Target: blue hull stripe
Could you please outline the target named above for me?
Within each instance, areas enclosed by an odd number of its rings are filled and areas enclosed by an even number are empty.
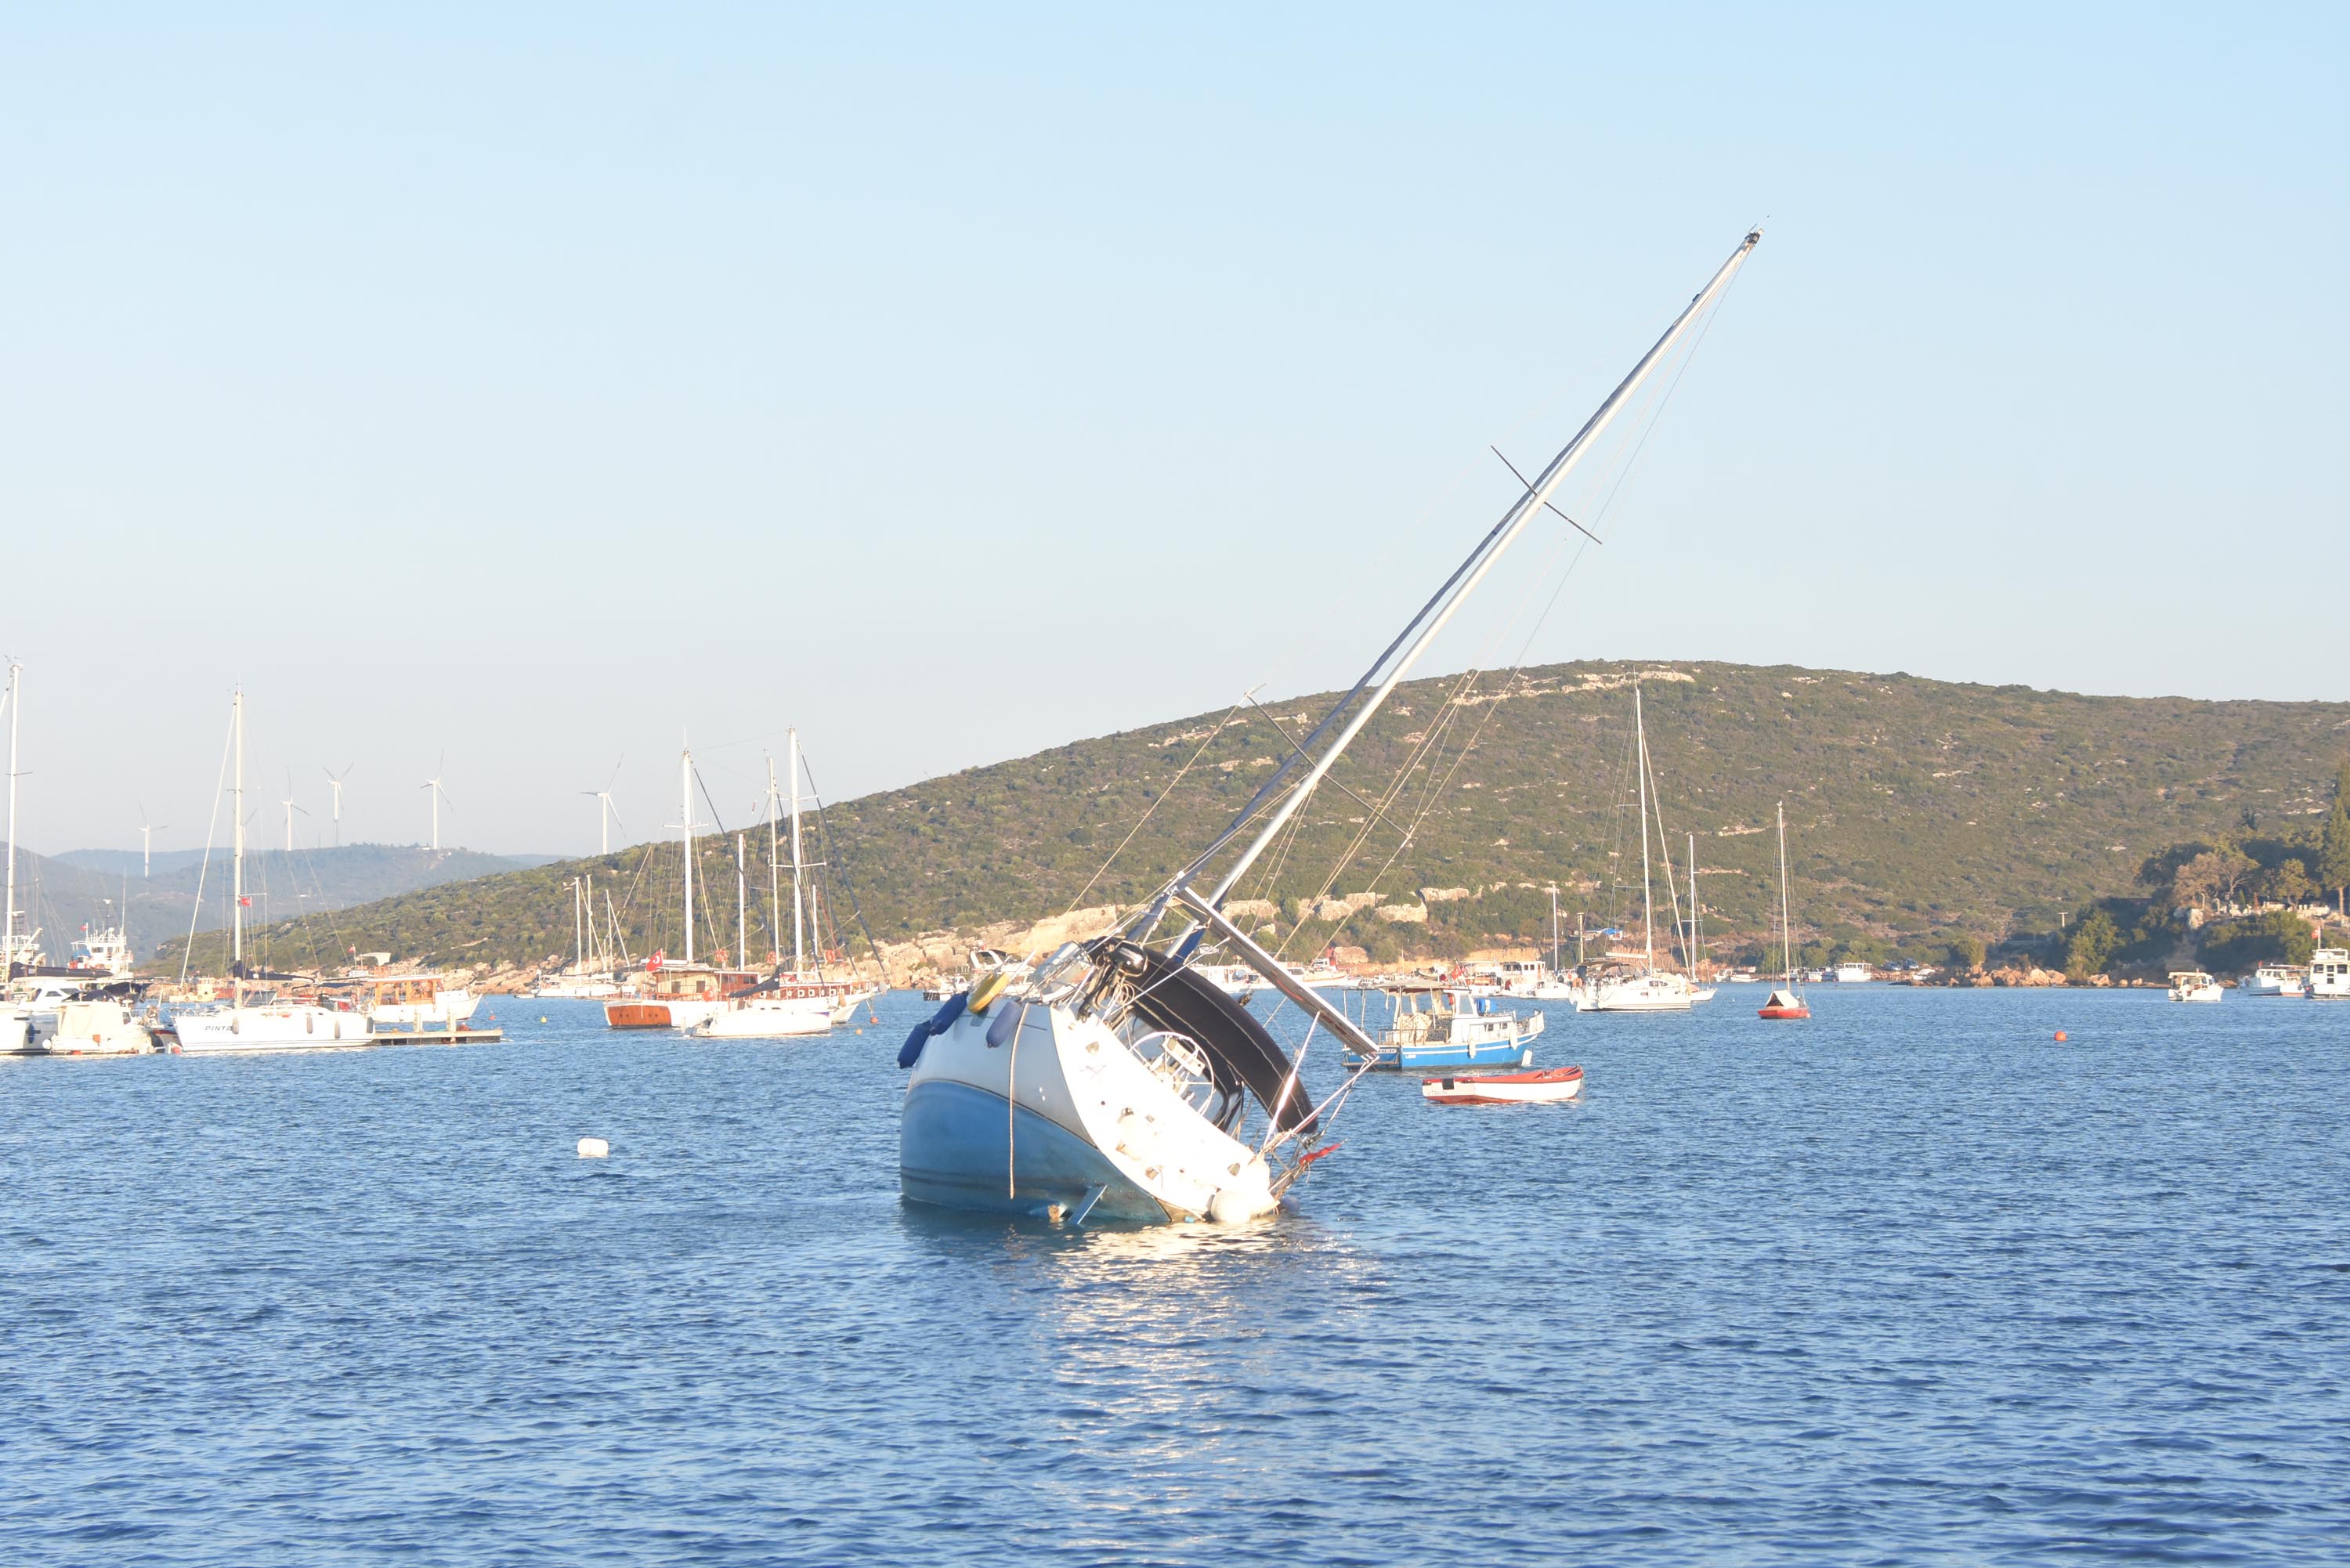
[[[1466,1047],[1455,1045],[1416,1046],[1382,1050],[1376,1064],[1378,1068],[1399,1070],[1512,1064],[1531,1060],[1531,1046],[1525,1043],[1497,1043]],[[1359,1064],[1363,1058],[1349,1054],[1347,1060],[1350,1064]]]
[[[949,1079],[931,1079],[911,1086],[901,1112],[901,1193],[909,1199],[953,1209],[1036,1215],[1056,1203],[1075,1213],[1098,1190],[1089,1219],[1164,1222],[1170,1218],[1165,1208],[1118,1171],[1098,1150],[1048,1118],[1024,1106],[1014,1111],[1014,1167],[1007,1183],[1007,1102],[1003,1096]]]

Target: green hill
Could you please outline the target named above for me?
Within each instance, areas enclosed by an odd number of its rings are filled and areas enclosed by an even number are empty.
[[[2313,831],[2330,804],[2334,770],[2350,746],[2350,704],[2108,698],[1879,675],[1705,663],[1584,662],[1480,679],[1450,676],[1405,685],[1302,815],[1295,839],[1266,857],[1235,896],[1274,899],[1294,954],[1341,932],[1378,950],[1456,950],[1544,934],[1550,882],[1598,922],[1636,916],[1639,844],[1631,807],[1632,677],[1640,676],[1664,820],[1677,868],[1695,832],[1709,931],[1731,946],[1764,930],[1775,885],[1773,806],[1786,801],[1798,928],[1833,942],[1918,950],[1966,932],[1990,940],[2047,929],[2094,898],[2129,891],[2143,860],[2160,846],[2257,826],[2271,836]],[[1104,736],[832,806],[830,857],[845,928],[850,892],[878,937],[886,940],[1139,898],[1227,819],[1332,699],[1323,695]],[[571,948],[570,877],[592,871],[636,951],[680,949],[678,851],[671,843],[439,887],[268,930],[281,962],[359,946],[439,959],[529,961]],[[705,952],[734,926],[731,840],[702,844]],[[1299,898],[1357,893],[1427,921],[1391,922],[1369,908],[1292,935]],[[764,843],[753,844],[746,871],[755,899],[767,877]],[[754,909],[753,950],[771,943]]]

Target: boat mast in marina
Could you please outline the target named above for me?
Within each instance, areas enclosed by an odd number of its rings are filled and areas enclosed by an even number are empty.
[[[792,930],[793,973],[805,972],[804,934],[805,910],[799,751],[795,727],[787,730],[788,760],[787,770],[790,778],[789,828],[793,893]]]
[[[232,932],[231,971],[233,1009],[243,1008],[242,909],[244,906],[244,815],[242,804],[243,787],[244,729],[241,685],[234,691],[232,725],[234,768],[232,796],[233,813]]]
[[[9,723],[6,815],[5,922],[5,935],[0,935],[0,979],[11,978],[21,953],[17,937],[16,872],[16,830],[18,758],[18,720],[21,694],[21,662],[11,658],[7,665],[5,700]]]
[[[681,751],[681,831],[683,850],[683,874],[684,963],[694,962],[694,841],[691,796],[691,758],[690,747]]]

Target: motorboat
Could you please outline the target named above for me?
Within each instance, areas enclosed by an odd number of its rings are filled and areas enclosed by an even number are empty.
[[[2169,1000],[2179,1002],[2220,1002],[2224,997],[2224,989],[2217,979],[2201,971],[2170,971],[2168,992]]]
[[[2313,954],[2307,981],[2306,994],[2313,999],[2328,1000],[2350,999],[2350,950],[2320,947]]]
[[[1552,504],[1550,498],[1656,369],[1703,319],[1762,236],[1751,231],[1660,337],[1320,721],[1293,745],[1228,823],[1113,929],[1086,943],[1066,942],[1024,977],[988,972],[910,1032],[897,1061],[910,1074],[900,1117],[900,1193],[913,1202],[1082,1223],[1095,1217],[1140,1222],[1245,1222],[1271,1213],[1337,1145],[1323,1141],[1347,1096],[1386,1053],[1337,1003],[1298,980],[1224,910],[1236,885],[1278,842],[1357,738],[1512,546]],[[1207,967],[1239,964],[1305,1015],[1312,1028],[1293,1055]],[[1338,1048],[1348,1068],[1331,1093],[1316,1097],[1308,1073],[1316,1046]],[[1519,1029],[1518,1021],[1470,1012],[1478,1023]],[[1091,663],[1059,679],[1098,678]]]
[[[1432,1103],[1458,1105],[1493,1105],[1560,1103],[1578,1098],[1584,1084],[1584,1070],[1579,1064],[1507,1075],[1463,1075],[1422,1080],[1422,1098]]]
[[[61,1002],[47,1022],[48,1029],[38,1044],[47,1054],[66,1055],[134,1054],[151,1054],[157,1049],[152,1033],[134,1014],[130,1005],[115,998],[73,998]]]
[[[454,1031],[465,1025],[477,1009],[480,1000],[471,992],[464,977],[430,971],[399,975],[352,975],[319,982],[318,992],[321,1004],[366,1014],[380,1032]]]
[[[2310,967],[2281,963],[2262,964],[2240,981],[2237,989],[2242,995],[2306,998],[2309,992]]]
[[[1367,1064],[1382,1070],[1409,1071],[1438,1067],[1513,1064],[1524,1066],[1532,1065],[1531,1042],[1542,1033],[1546,1020],[1541,1012],[1515,1013],[1492,1006],[1496,998],[1479,996],[1459,987],[1428,992],[1396,992],[1396,1012],[1374,1053],[1348,1053],[1348,1065]]]
[[[1833,982],[1843,984],[1869,983],[1877,979],[1873,967],[1867,963],[1848,961],[1837,964],[1833,971]]]

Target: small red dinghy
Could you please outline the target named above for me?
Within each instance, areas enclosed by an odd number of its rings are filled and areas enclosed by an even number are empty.
[[[1766,1020],[1803,1020],[1811,1017],[1808,1007],[1798,994],[1789,989],[1773,989],[1764,1006],[1758,1010],[1758,1017]]]
[[[1423,1080],[1422,1092],[1425,1100],[1444,1104],[1481,1105],[1564,1102],[1577,1097],[1583,1085],[1584,1069],[1578,1065],[1503,1075],[1460,1075]]]

